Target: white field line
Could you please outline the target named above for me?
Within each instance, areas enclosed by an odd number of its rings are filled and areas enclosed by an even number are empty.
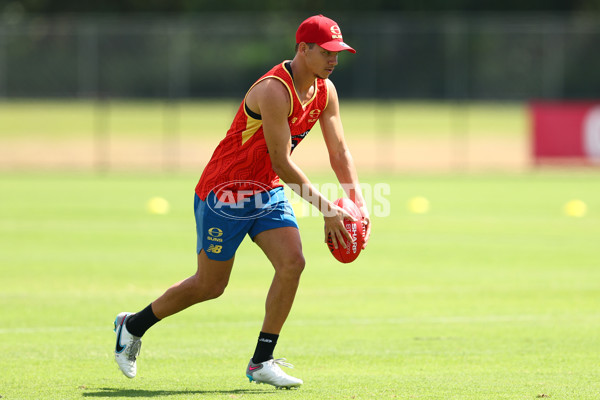
[[[382,318],[327,320],[290,320],[286,325],[299,326],[321,326],[344,325],[391,325],[414,324],[486,324],[520,322],[564,321],[564,316],[553,317],[546,315],[498,315],[496,316],[481,316],[477,317],[457,316],[448,316],[416,318]],[[84,332],[112,330],[112,323],[104,327],[88,327],[68,326],[46,327],[28,327],[0,328],[0,335],[13,334],[24,334]],[[184,327],[202,326],[207,327],[249,327],[256,326],[261,321],[220,321],[197,323],[180,323],[164,324],[170,329],[180,329]]]

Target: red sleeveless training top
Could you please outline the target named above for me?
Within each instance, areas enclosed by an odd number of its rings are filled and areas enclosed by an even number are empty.
[[[260,115],[254,113],[245,106],[246,96],[241,104],[225,137],[218,145],[203,172],[195,190],[200,199],[204,200],[211,191],[225,191],[233,193],[241,192],[245,193],[263,191],[282,186],[278,177],[273,170],[265,139]],[[253,84],[249,91],[257,84],[265,79],[277,79],[285,85],[290,95],[291,107],[288,117],[292,143],[292,151],[304,138],[318,120],[321,113],[328,104],[328,90],[326,80],[315,78],[315,92],[311,99],[302,106],[294,87],[290,61],[286,61],[274,67]]]

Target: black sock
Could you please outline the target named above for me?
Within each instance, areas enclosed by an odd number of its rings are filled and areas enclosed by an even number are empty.
[[[152,310],[151,304],[146,307],[146,308],[139,312],[129,317],[126,321],[126,327],[129,332],[130,333],[135,336],[140,337],[152,326],[160,320],[154,314]]]
[[[273,359],[273,352],[277,342],[279,335],[275,334],[266,333],[261,331],[259,336],[258,341],[253,358],[252,357],[252,362],[256,364],[264,362]]]

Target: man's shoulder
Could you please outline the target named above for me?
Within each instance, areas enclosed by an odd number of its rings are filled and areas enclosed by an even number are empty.
[[[270,79],[266,78],[254,84],[245,97],[244,102],[247,108],[260,115],[262,115],[268,110],[278,109],[283,114],[288,114],[287,110],[291,108],[289,90],[284,83],[276,79]]]
[[[288,91],[288,87],[285,82],[278,79],[270,79],[271,77],[266,77],[255,84],[251,90],[255,90],[261,92],[265,92],[266,94],[285,93]]]
[[[252,102],[260,99],[264,102],[270,103],[271,102],[284,102],[288,103],[290,98],[290,91],[293,89],[289,87],[289,83],[277,75],[270,74],[266,74],[258,80],[249,90],[246,98]]]
[[[335,90],[335,86],[333,82],[330,79],[326,78],[321,80],[323,81],[325,86],[330,90],[332,89]]]

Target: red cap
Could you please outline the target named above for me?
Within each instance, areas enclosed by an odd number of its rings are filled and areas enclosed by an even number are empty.
[[[322,15],[316,15],[307,19],[301,23],[296,33],[296,43],[304,42],[307,43],[315,43],[329,51],[340,51],[347,50],[353,53],[357,52],[343,41],[341,31],[337,23],[334,21]]]

